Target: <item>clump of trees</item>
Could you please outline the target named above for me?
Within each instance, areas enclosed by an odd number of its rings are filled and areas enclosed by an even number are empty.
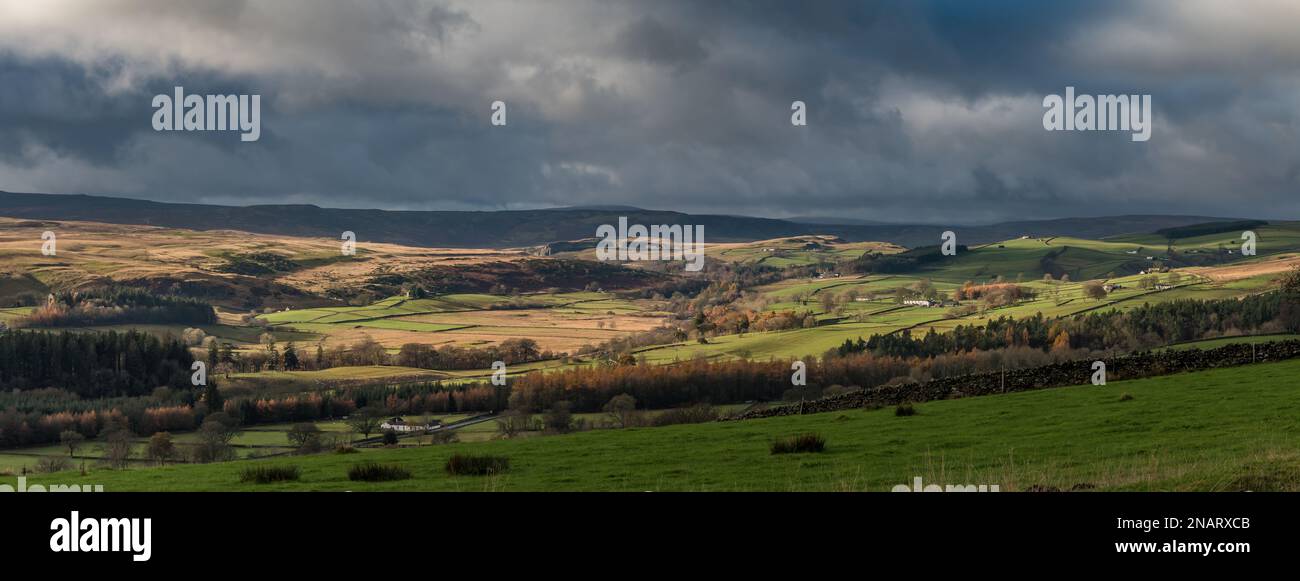
[[[548,350],[542,351],[534,340],[526,338],[512,338],[495,345],[483,348],[469,348],[447,345],[437,348],[427,344],[409,343],[402,346],[395,360],[397,365],[427,369],[482,369],[490,367],[494,361],[502,361],[508,365],[520,364],[540,360],[554,359],[562,355]]]
[[[954,300],[981,300],[992,308],[1013,304],[1019,301],[1033,298],[1032,290],[1013,283],[1000,283],[978,284],[969,281],[954,291]]]
[[[1103,284],[1099,281],[1094,280],[1083,283],[1082,288],[1082,292],[1085,297],[1094,300],[1100,300],[1105,298],[1108,294]]]
[[[65,291],[49,295],[47,302],[19,321],[20,325],[30,327],[61,327],[106,325],[132,323],[171,324],[212,324],[216,322],[216,314],[212,306],[197,299],[172,295],[161,295],[135,288],[114,286],[105,288],[79,291]]]
[[[341,388],[336,390],[272,397],[253,397],[235,398],[224,403],[223,411],[246,425],[265,423],[300,422],[348,416],[350,421],[360,415],[359,410],[371,410],[380,415],[434,414],[464,412],[486,412],[506,409],[509,392],[507,387],[484,383],[447,385],[436,381],[396,386],[380,385]],[[383,421],[379,416],[368,433],[378,433],[377,425]]]

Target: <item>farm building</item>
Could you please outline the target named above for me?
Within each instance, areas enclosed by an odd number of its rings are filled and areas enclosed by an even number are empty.
[[[440,420],[432,420],[426,425],[413,424],[407,423],[402,417],[393,417],[382,423],[380,427],[383,430],[390,430],[396,432],[404,432],[421,431],[435,429],[441,426]]]

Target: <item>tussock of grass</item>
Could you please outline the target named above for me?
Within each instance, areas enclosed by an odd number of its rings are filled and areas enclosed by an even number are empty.
[[[447,473],[454,475],[492,475],[507,472],[510,466],[509,458],[502,456],[466,454],[456,453],[449,458],[444,466]]]
[[[348,471],[348,479],[355,481],[380,482],[410,479],[413,474],[407,469],[397,464],[381,464],[374,462],[365,462],[351,466]]]
[[[825,447],[826,439],[820,435],[815,433],[807,433],[780,439],[773,442],[770,447],[771,454],[803,453],[818,453],[823,451]]]
[[[240,482],[251,482],[259,484],[288,481],[298,481],[300,476],[300,468],[295,465],[282,466],[270,465],[254,465],[242,469],[240,473]]]

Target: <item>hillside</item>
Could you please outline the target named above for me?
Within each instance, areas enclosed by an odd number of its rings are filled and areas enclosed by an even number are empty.
[[[228,230],[200,230],[68,221],[33,221],[0,217],[0,300],[22,293],[42,293],[113,282],[201,297],[231,308],[323,306],[366,297],[383,298],[400,292],[404,284],[418,284],[431,292],[486,292],[496,287],[521,292],[556,289],[581,290],[590,283],[611,289],[634,288],[659,280],[656,275],[604,263],[561,261],[534,257],[522,249],[440,249],[358,241],[355,255],[343,256],[337,236],[316,238],[257,234]],[[49,257],[40,254],[42,235],[45,230],[57,231],[58,255]]]
[[[46,292],[118,283],[201,298],[221,308],[222,322],[203,331],[242,346],[252,343],[267,329],[283,340],[352,344],[370,337],[392,350],[405,343],[490,345],[514,336],[535,339],[545,348],[568,352],[671,322],[665,301],[621,298],[607,293],[669,281],[665,274],[590,261],[589,252],[566,252],[538,258],[525,249],[450,249],[361,242],[355,256],[343,257],[334,239],[263,235],[224,230],[199,231],[158,227],[0,218],[0,302],[0,322],[19,320],[31,307],[14,307],[18,296],[41,300]],[[1063,316],[1105,307],[1123,308],[1178,298],[1221,298],[1262,292],[1283,272],[1300,261],[1300,228],[1292,222],[1259,228],[1261,256],[1219,255],[1212,266],[1180,268],[1178,288],[1155,293],[1139,288],[1139,270],[1176,264],[1189,255],[1209,258],[1224,236],[1183,241],[1174,260],[1149,235],[1100,240],[1064,237],[1016,239],[976,246],[908,273],[790,278],[750,289],[757,302],[740,307],[766,312],[812,312],[817,327],[716,336],[706,344],[691,340],[638,347],[632,351],[650,361],[665,363],[697,357],[815,356],[847,340],[908,329],[941,331],[999,316]],[[829,235],[810,235],[741,243],[709,244],[709,260],[778,267],[822,265],[850,260],[866,251],[891,256],[903,250],[887,243],[851,242]],[[984,312],[969,305],[930,307],[899,305],[899,292],[924,284],[948,295],[967,280],[983,281],[1000,276],[1037,293],[1034,298]],[[1083,298],[1080,282],[1101,277],[1123,286],[1102,300]],[[59,255],[47,258],[38,252],[41,232],[51,228],[59,231]],[[429,298],[407,301],[402,295],[412,285],[424,289]],[[1070,276],[1070,283],[1044,283],[1043,273]],[[151,330],[178,333],[181,327],[137,325]],[[262,317],[250,321],[241,316],[255,308]],[[828,294],[837,300],[829,309],[821,301]]]
[[[137,286],[158,294],[177,294],[198,298],[219,307],[220,324],[198,326],[208,335],[249,348],[268,329],[280,340],[348,344],[372,339],[393,350],[408,342],[448,345],[484,346],[521,336],[533,339],[544,349],[567,351],[659,325],[662,318],[647,301],[618,300],[609,293],[582,292],[588,285],[612,291],[658,282],[663,276],[611,264],[535,257],[522,250],[436,249],[360,242],[355,256],[342,256],[336,240],[264,235],[224,230],[197,231],[169,228],[81,222],[26,221],[0,217],[0,323],[16,325],[47,293],[115,285]],[[58,255],[47,257],[40,253],[41,233],[48,228],[58,230]],[[134,324],[141,330],[179,335],[186,325]],[[406,300],[401,294],[408,285],[419,286],[438,299]],[[267,313],[261,320],[247,318],[256,312]]]
[[[1300,393],[1291,388],[1300,360],[1122,382],[919,404],[917,416],[897,417],[892,409],[860,410],[767,419],[639,429],[591,431],[570,435],[334,454],[122,471],[95,469],[84,478],[73,474],[34,478],[32,482],[93,480],[109,491],[261,490],[640,491],[884,491],[920,476],[925,483],[998,484],[1004,492],[1040,489],[1253,491],[1300,490]],[[458,451],[508,456],[511,471],[499,477],[448,476],[442,469],[447,458]],[[347,480],[347,468],[363,460],[399,464],[415,473],[413,479],[371,484]],[[299,482],[265,485],[240,483],[239,470],[253,463],[301,466]],[[813,431],[828,439],[824,454],[771,455],[768,448],[773,439]]]
[[[484,248],[524,247],[592,237],[600,224],[616,224],[622,215],[632,224],[704,224],[707,242],[742,242],[814,234],[834,235],[851,242],[886,242],[911,247],[937,243],[940,233],[952,226],[934,225],[863,224],[808,224],[765,218],[695,214],[627,208],[594,207],[512,211],[402,211],[335,209],[306,205],[262,205],[242,207],[195,204],[180,204],[98,196],[9,193],[0,191],[0,215],[35,220],[74,220],[206,230],[219,228],[274,235],[337,238],[345,231],[356,232],[358,240],[427,247]],[[1144,215],[1018,222],[958,228],[962,244],[980,244],[1028,235],[1094,238],[1144,232],[1217,220],[1209,217]]]
[[[159,337],[186,337],[196,359],[215,356],[207,337],[229,345],[214,366],[225,402],[242,406],[259,398],[312,398],[343,388],[403,389],[431,380],[446,380],[430,390],[469,389],[492,374],[491,364],[510,353],[509,374],[524,385],[568,372],[711,359],[721,361],[818,356],[863,338],[971,329],[1001,318],[1063,317],[1100,310],[1128,310],[1179,299],[1237,299],[1275,289],[1280,275],[1300,263],[1300,224],[1259,225],[1260,257],[1228,254],[1223,232],[1181,238],[1172,248],[1156,234],[1107,238],[1021,237],[965,247],[957,256],[920,260],[910,272],[853,273],[854,258],[866,253],[892,260],[931,251],[823,234],[709,244],[709,260],[733,266],[708,270],[698,279],[586,260],[581,250],[538,256],[530,248],[454,250],[361,241],[354,256],[342,256],[333,237],[306,237],[88,222],[0,218],[0,297],[23,306],[0,305],[0,322],[16,328],[40,323],[42,293],[124,283],[158,293],[200,297],[217,305],[218,320],[201,324],[84,324],[74,332],[138,329]],[[918,418],[896,419],[888,410],[648,430],[606,431],[478,444],[520,462],[510,476],[486,480],[439,478],[444,448],[364,451],[362,457],[413,463],[417,478],[388,488],[561,490],[565,489],[656,490],[880,489],[918,475],[931,479],[934,461],[978,478],[997,478],[1008,490],[1049,487],[1224,489],[1253,482],[1255,466],[1241,463],[1252,454],[1291,454],[1253,441],[1197,459],[1176,446],[1134,449],[1145,442],[1176,443],[1125,411],[1156,404],[1190,409],[1224,405],[1224,390],[1202,393],[1201,384],[1221,387],[1260,372],[1264,382],[1283,385],[1296,368],[1261,366],[1114,385],[1147,393],[1119,408],[1089,389],[1051,390],[1058,395],[1003,396],[923,403]],[[763,453],[767,440],[809,428],[832,439],[831,451],[811,459],[770,458]],[[359,457],[326,455],[274,460],[304,463],[304,488],[353,489],[340,474]],[[14,443],[0,458],[0,466],[25,467],[63,455],[48,430]],[[179,405],[174,430],[180,438],[197,439],[191,402],[167,390],[116,403],[141,414],[159,404]],[[1254,429],[1256,417],[1295,403],[1262,390],[1244,405],[1251,415],[1195,434]],[[1175,340],[1221,340],[1224,335],[1279,333],[1276,320],[1233,326],[1234,317],[1202,318],[1225,323]],[[168,468],[195,477],[195,484],[162,482],[169,487],[224,486],[239,465]],[[504,409],[503,394],[485,388],[473,401],[436,409],[466,415]],[[273,445],[262,428],[257,419],[239,454],[285,453],[283,433]],[[1112,447],[1109,452],[1079,452],[1045,426],[1058,424]],[[136,419],[131,465],[143,468],[142,447],[152,428]],[[978,286],[1017,288],[1016,300],[996,301],[970,294]],[[45,425],[37,415],[21,418],[9,409],[7,434],[33,434],[20,425]],[[59,232],[58,256],[41,256],[38,244],[45,229]],[[346,435],[339,410],[297,417],[320,420]],[[1114,422],[1152,438],[1109,441]],[[95,474],[132,488],[135,476],[95,469]],[[482,443],[495,434],[494,422],[476,424],[473,439]],[[681,451],[662,445],[666,433],[699,445]],[[1157,347],[1162,336],[1115,344],[1132,349]],[[1108,293],[1085,293],[1084,279],[1106,279]],[[100,458],[103,439],[94,433],[83,458]],[[1153,460],[1174,472],[1144,475],[1142,462]],[[26,406],[42,395],[24,391],[5,395]],[[945,430],[958,427],[988,440],[986,446]],[[597,404],[584,407],[585,421],[604,421]],[[1048,328],[1038,326],[1034,346],[1049,345]],[[1201,412],[1189,413],[1180,426],[1205,424]],[[716,457],[746,458],[744,468],[718,463]],[[636,451],[629,460],[609,458],[619,447]],[[1159,399],[1168,387],[1191,399]],[[784,398],[785,384],[757,399]],[[280,363],[295,342],[295,365]],[[1263,486],[1293,487],[1290,476]],[[988,424],[1006,425],[1007,432],[981,431]],[[571,480],[553,480],[553,471],[575,474]],[[749,396],[718,401],[743,406]],[[1012,284],[982,285],[1000,277]],[[582,458],[578,449],[600,452]]]

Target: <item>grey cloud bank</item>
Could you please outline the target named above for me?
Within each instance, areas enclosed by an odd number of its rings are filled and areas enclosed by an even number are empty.
[[[777,216],[822,215],[909,222],[973,221],[1146,212],[1300,218],[1300,103],[1300,41],[1292,32],[1300,20],[1300,6],[1286,1],[1000,2],[506,2],[327,2],[252,0],[221,2],[0,2],[0,190],[133,196],[164,201],[249,204],[294,203],[399,209],[484,209],[619,204],[684,211]],[[221,132],[153,131],[151,98],[179,86],[193,94],[261,94],[261,138],[246,143]],[[1043,98],[1069,87],[1088,95],[1153,95],[1151,138],[1143,143],[1105,132],[1044,131]],[[489,105],[498,99],[509,104],[509,125],[491,127]],[[807,127],[790,126],[790,104],[807,102]]]

